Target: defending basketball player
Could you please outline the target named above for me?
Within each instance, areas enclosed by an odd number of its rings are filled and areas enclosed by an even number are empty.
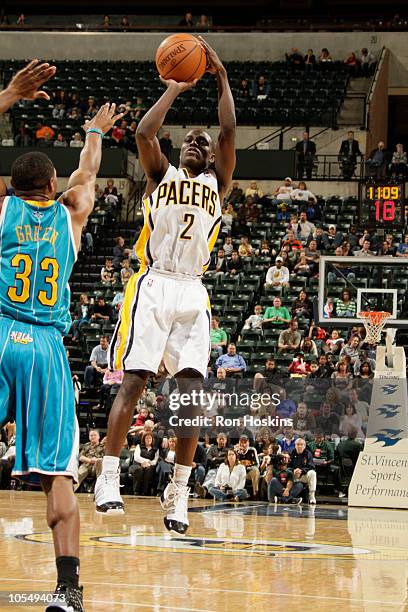
[[[110,367],[125,370],[124,379],[110,414],[103,471],[96,484],[95,493],[97,511],[108,513],[123,512],[124,504],[119,492],[119,454],[125,440],[136,404],[150,375],[157,373],[162,357],[169,373],[177,378],[180,393],[189,393],[200,386],[207,371],[210,342],[210,316],[208,295],[200,279],[208,265],[211,251],[217,239],[221,221],[221,202],[230,183],[235,165],[235,110],[226,70],[215,52],[200,38],[208,57],[208,71],[215,74],[218,83],[220,132],[216,144],[203,129],[194,129],[187,133],[181,148],[179,169],[172,166],[160,151],[157,135],[175,99],[196,84],[164,81],[167,90],[139,123],[137,134],[139,157],[147,177],[147,183],[144,210],[145,222],[136,246],[136,251],[141,263],[141,270],[129,281],[120,320],[115,331],[110,348]],[[187,505],[189,491],[187,485],[197,444],[199,431],[192,428],[187,432],[179,432],[174,476],[161,498],[162,507],[166,511],[165,526],[171,533],[184,534],[188,528]],[[179,409],[179,418],[194,417],[200,408],[187,406]]]
[[[93,119],[85,124],[86,142],[81,154],[79,167],[70,177],[67,191],[56,202],[57,184],[56,171],[50,159],[41,152],[29,152],[17,158],[12,167],[12,184],[15,195],[6,196],[4,181],[0,185],[0,343],[2,349],[0,364],[0,425],[14,418],[16,423],[16,451],[14,475],[39,480],[47,497],[47,521],[53,535],[58,577],[55,601],[47,607],[48,611],[62,610],[76,612],[83,612],[82,590],[79,586],[79,512],[72,485],[76,479],[79,436],[70,370],[62,339],[71,328],[69,279],[80,243],[82,228],[94,206],[94,186],[101,159],[101,138],[122,115],[115,116],[115,105],[105,104]],[[37,89],[56,73],[55,67],[34,60],[14,77],[7,88],[0,95],[0,112],[4,112],[20,99],[49,99],[48,94]]]

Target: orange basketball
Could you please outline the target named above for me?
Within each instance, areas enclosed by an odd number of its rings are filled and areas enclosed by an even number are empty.
[[[205,50],[196,37],[187,33],[170,35],[159,46],[156,53],[156,64],[159,74],[165,79],[171,79],[180,82],[189,82],[202,77],[205,72],[207,63],[207,56]]]

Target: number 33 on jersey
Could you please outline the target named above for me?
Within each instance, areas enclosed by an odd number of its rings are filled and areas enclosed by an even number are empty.
[[[177,169],[170,165],[161,182],[153,193],[144,200],[144,211],[145,223],[136,245],[136,253],[143,267],[148,266],[158,270],[195,277],[200,277],[209,265],[210,255],[216,241],[221,223],[221,208],[217,180],[213,172],[205,171],[198,176],[190,178],[186,168]]]

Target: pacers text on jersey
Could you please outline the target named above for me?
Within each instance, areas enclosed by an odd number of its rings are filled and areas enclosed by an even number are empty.
[[[155,209],[161,206],[176,205],[188,205],[200,207],[206,211],[210,216],[214,216],[218,197],[218,193],[207,185],[192,179],[188,179],[177,182],[173,181],[160,184],[158,188]]]

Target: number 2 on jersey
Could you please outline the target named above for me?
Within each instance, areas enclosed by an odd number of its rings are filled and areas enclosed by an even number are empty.
[[[7,293],[8,297],[14,302],[23,303],[27,302],[30,296],[31,282],[31,275],[33,267],[33,262],[30,256],[26,254],[18,253],[11,259],[11,265],[18,270],[15,275],[15,286],[10,286]],[[59,264],[55,258],[45,257],[40,263],[40,270],[49,272],[50,274],[44,278],[44,282],[48,285],[47,290],[39,290],[37,298],[42,305],[51,307],[55,305],[58,297],[58,285],[57,283],[59,271]],[[21,285],[17,289],[17,281],[21,281]],[[48,295],[48,289],[51,289],[51,296]]]
[[[187,240],[191,240],[192,236],[187,233],[190,229],[192,226],[195,220],[195,218],[194,214],[189,213],[185,213],[183,221],[186,225],[186,226],[182,231],[179,237],[180,239]]]

